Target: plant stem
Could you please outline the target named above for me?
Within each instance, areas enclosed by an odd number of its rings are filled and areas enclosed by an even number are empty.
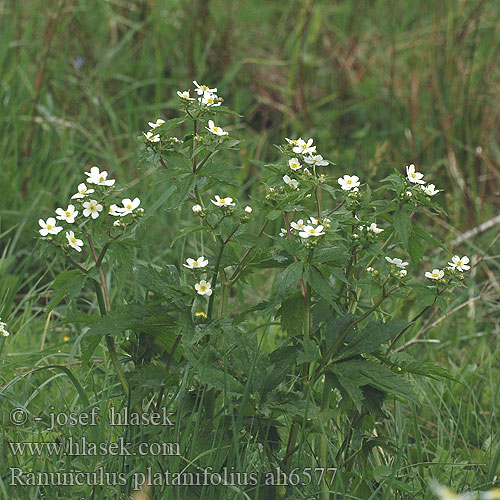
[[[105,316],[111,309],[111,305],[109,293],[106,282],[104,273],[100,264],[104,257],[105,251],[98,256],[90,234],[87,234],[90,248],[97,266],[97,263],[100,263],[98,268],[101,284],[96,281],[94,281],[96,293],[100,310],[101,316]],[[106,343],[111,360],[116,370],[116,371],[128,401],[130,392],[128,383],[119,362],[115,347],[114,338],[110,335],[105,335]]]
[[[216,259],[213,276],[212,277],[211,284],[212,294],[210,295],[208,307],[207,316],[209,320],[212,318],[212,315],[214,303],[215,293],[214,293],[217,282],[220,265],[225,245],[225,241],[221,241],[220,247]]]
[[[320,436],[319,451],[319,458],[320,466],[325,472],[328,467],[328,445],[326,433],[324,429],[322,435]],[[321,413],[326,412],[329,408],[332,385],[331,378],[326,375],[323,387],[321,406]],[[329,500],[329,489],[325,475],[321,484],[320,500]]]

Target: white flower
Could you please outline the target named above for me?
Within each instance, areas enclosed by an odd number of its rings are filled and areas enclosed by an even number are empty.
[[[115,220],[113,224],[116,228],[117,227],[121,226],[121,222],[119,220],[116,220],[116,222]]]
[[[209,120],[208,123],[208,127],[204,127],[212,133],[218,136],[221,136],[228,135],[228,132],[223,130],[222,128],[215,125],[213,121],[214,120]]]
[[[353,176],[348,175],[344,175],[343,177],[338,179],[338,183],[339,183],[342,189],[348,191],[356,188],[360,186],[359,177],[355,175]]]
[[[313,225],[318,225],[319,223],[318,219],[314,218],[316,217],[310,216],[311,217],[307,220],[308,224]]]
[[[440,192],[440,190],[436,190],[434,184],[427,184],[426,186],[422,185],[421,188],[425,194],[429,196],[433,196]]]
[[[119,211],[120,213],[119,215],[123,217],[133,212],[140,204],[140,199],[136,197],[134,200],[128,199],[122,199],[122,203],[123,207],[116,207],[116,204],[111,207],[115,207],[115,211]],[[114,215],[116,214],[111,214]]]
[[[470,269],[470,265],[466,265],[469,263],[469,259],[466,255],[461,258],[457,255],[452,256],[452,262],[448,262],[449,266],[450,264],[451,269],[456,269],[461,272],[466,271]]]
[[[0,319],[0,336],[6,337],[10,335],[6,328],[7,326],[7,324],[5,322],[1,321],[1,317]]]
[[[317,236],[324,235],[323,227],[324,226],[320,225],[315,228],[312,226],[308,225],[303,228],[303,230],[299,234],[300,237],[305,239],[310,237],[313,236]]]
[[[288,161],[288,163],[290,168],[295,171],[301,168],[301,165],[298,159],[297,158],[293,158]]]
[[[209,88],[208,86],[204,85],[200,85],[195,81],[193,81],[193,83],[196,87],[196,89],[195,90],[198,95],[202,95],[207,92],[211,93],[215,93],[217,92],[217,88]]]
[[[395,258],[393,259],[386,256],[385,258],[387,262],[396,266],[400,268],[404,268],[410,264],[407,262],[405,262],[398,258]]]
[[[198,294],[202,295],[206,295],[208,296],[212,295],[212,291],[210,283],[202,279],[199,283],[195,284],[195,288]]]
[[[296,222],[292,222],[290,225],[292,228],[298,231],[300,231],[304,229],[306,225],[304,223],[303,219],[300,219]]]
[[[408,180],[413,183],[420,184],[425,184],[425,181],[422,180],[423,176],[423,174],[419,172],[415,171],[415,165],[413,164],[408,165],[410,166],[406,166],[406,171]]]
[[[244,210],[246,212],[250,214],[250,212],[251,214],[253,210],[250,206],[246,206]]]
[[[195,98],[191,97],[189,91],[177,91],[177,95],[182,99],[184,100],[191,101],[195,100]]]
[[[312,146],[313,142],[313,138],[310,138],[307,142],[300,138],[299,138],[296,145],[292,149],[294,153],[305,154],[311,154],[315,152],[316,150],[316,146]]]
[[[192,269],[196,269],[206,267],[208,263],[208,260],[203,257],[205,256],[201,256],[197,259],[187,258],[186,260],[187,264],[182,264],[187,268]]]
[[[298,141],[300,140],[296,139],[293,139],[285,138],[285,139],[290,145],[294,146],[298,145]]]
[[[160,135],[158,134],[154,134],[153,132],[149,131],[146,133],[143,132],[143,134],[148,141],[155,143],[160,142]]]
[[[221,105],[221,103],[218,98],[216,94],[215,94],[208,91],[203,94],[203,97],[198,98],[198,101],[203,104],[209,107],[216,107]]]
[[[198,213],[202,211],[202,206],[198,204],[196,204],[192,207],[192,211],[195,213]]]
[[[309,164],[316,166],[325,166],[329,164],[329,162],[328,161],[323,159],[322,155],[316,155],[312,154],[309,157],[305,157],[304,160]]]
[[[280,231],[279,235],[280,237],[284,237],[288,235],[288,232],[286,228],[281,228]]]
[[[86,185],[84,183],[80,183],[78,186],[78,192],[71,197],[71,199],[79,199],[83,198],[88,195],[94,193],[95,189],[88,189]]]
[[[116,183],[114,179],[107,179],[108,175],[108,171],[102,171],[101,173],[97,166],[93,166],[90,170],[90,172],[84,172],[88,177],[88,182],[92,184],[107,186],[112,186]]]
[[[112,204],[109,208],[108,214],[112,216],[121,216],[122,214],[123,207],[119,207],[118,205],[114,204]]]
[[[444,271],[439,269],[435,269],[431,271],[433,272],[426,272],[424,277],[435,280],[439,280],[443,278],[444,274]]]
[[[284,175],[286,176],[283,176],[283,181],[288,185],[294,189],[298,189],[299,185],[297,180],[293,179],[291,179],[288,175]]]
[[[59,208],[56,209],[57,219],[60,220],[65,221],[70,224],[75,222],[75,219],[79,212],[74,210],[75,209],[74,205],[70,204],[67,208],[66,210]]]
[[[229,197],[225,198],[221,198],[217,195],[215,195],[215,201],[213,200],[210,201],[215,205],[220,207],[231,206],[235,206],[235,202],[234,204],[232,198]]]
[[[376,234],[379,234],[384,231],[383,229],[379,228],[378,227],[376,223],[372,223],[368,226],[367,231],[368,231],[372,232]]]
[[[91,216],[93,220],[99,217],[99,212],[103,211],[103,206],[100,204],[95,200],[91,200],[88,202],[84,202],[83,205],[84,209],[82,214],[86,217]]]
[[[311,174],[310,170],[306,167],[307,168],[304,168],[303,172],[306,174],[310,175]]]
[[[57,225],[56,219],[53,217],[49,217],[46,222],[42,219],[39,219],[39,225],[43,228],[39,230],[40,235],[42,236],[46,236],[49,234],[57,235],[59,232],[63,230],[63,228]]]
[[[82,251],[82,248],[81,248],[84,244],[82,240],[76,238],[74,233],[73,231],[70,231],[66,232],[66,237],[70,246],[77,251],[80,252]]]
[[[148,125],[152,128],[150,129],[154,129],[160,126],[165,123],[165,120],[159,118],[154,122],[148,122]]]
[[[402,278],[406,276],[407,276],[407,270],[405,269],[401,269],[398,274],[400,278]]]

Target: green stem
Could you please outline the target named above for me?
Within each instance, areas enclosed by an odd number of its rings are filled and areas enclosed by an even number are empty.
[[[213,310],[214,303],[215,293],[214,293],[217,282],[219,271],[221,261],[225,245],[225,244],[222,240],[220,246],[216,259],[213,276],[212,277],[211,284],[212,294],[210,295],[207,314],[208,319],[211,319]]]
[[[130,392],[128,384],[119,362],[114,343],[114,338],[110,335],[105,335],[106,342],[109,354],[112,362],[116,370],[121,384],[128,401]],[[108,312],[106,306],[104,295],[101,286],[98,282],[94,280],[94,284],[101,316],[105,316]]]
[[[319,458],[320,466],[325,472],[328,467],[328,449],[327,434],[324,429],[320,437],[319,450]],[[324,413],[329,409],[332,386],[331,378],[326,374],[323,389],[321,405],[321,412]],[[330,495],[326,477],[324,477],[321,485],[320,500],[329,500]]]

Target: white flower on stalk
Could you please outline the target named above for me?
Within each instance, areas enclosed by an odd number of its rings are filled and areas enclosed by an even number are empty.
[[[202,97],[198,98],[198,100],[200,103],[205,105],[209,107],[216,107],[221,105],[221,103],[219,100],[217,95],[213,93],[209,92],[205,92]]]
[[[323,159],[322,155],[319,154],[317,155],[312,154],[308,157],[304,157],[304,161],[311,165],[316,166],[325,166],[329,164],[329,162],[328,161]]]
[[[294,189],[298,189],[299,187],[298,181],[289,177],[290,176],[287,175],[283,176],[283,181],[288,185]]]
[[[97,166],[93,166],[90,170],[90,172],[84,172],[88,177],[88,182],[92,184],[100,185],[105,186],[113,186],[115,183],[115,179],[107,179],[108,175],[108,171],[100,171]]]
[[[117,205],[111,206],[115,208],[115,211],[119,212],[119,215],[123,217],[133,212],[140,204],[140,199],[136,197],[134,200],[128,199],[122,199],[122,203],[123,207],[117,207],[115,206]],[[111,214],[114,215],[116,214]]]
[[[288,232],[286,228],[281,228],[280,231],[279,235],[280,237],[284,237],[288,235]]]
[[[185,91],[177,91],[177,93],[178,97],[184,100],[191,101],[195,100],[195,98],[190,96],[189,90]]]
[[[347,175],[345,175],[337,180],[343,190],[348,191],[358,188],[359,185],[360,187],[359,177],[355,175],[353,176]]]
[[[71,197],[71,199],[80,199],[95,192],[95,191],[96,190],[87,188],[86,184],[81,182],[78,186],[78,192]]]
[[[159,118],[154,122],[148,122],[148,125],[152,128],[150,129],[154,129],[164,124],[165,122],[166,121],[160,118]]]
[[[246,206],[244,210],[245,212],[250,214],[251,212],[252,214],[253,210],[250,206]]]
[[[50,234],[55,235],[57,235],[61,230],[62,232],[63,228],[57,225],[56,219],[53,217],[49,217],[45,222],[43,219],[39,219],[39,225],[43,228],[39,230],[40,235],[42,236],[46,236]]]
[[[310,217],[307,221],[308,224],[313,225],[318,225],[319,223],[318,218],[317,220],[314,216],[310,216]]]
[[[200,295],[204,295],[208,296],[212,295],[212,291],[210,283],[204,280],[199,281],[201,282],[195,284],[195,288],[198,294]]]
[[[160,142],[160,135],[158,134],[154,134],[153,132],[149,131],[146,133],[143,132],[143,134],[148,141],[154,143]]]
[[[452,269],[456,269],[461,272],[466,271],[470,269],[469,263],[469,259],[466,255],[461,258],[457,255],[452,256],[452,262],[448,262],[448,263],[451,268]]]
[[[196,204],[192,207],[192,211],[195,213],[200,213],[202,210],[202,206],[198,204]]]
[[[71,224],[75,222],[75,219],[79,212],[74,210],[75,209],[74,205],[70,204],[67,208],[66,210],[59,208],[56,209],[57,219]]]
[[[195,91],[198,95],[202,95],[207,92],[212,93],[217,93],[217,88],[209,88],[208,86],[204,85],[200,85],[195,81],[193,81],[193,85],[194,84],[196,88]]]
[[[73,231],[70,231],[66,232],[66,237],[70,246],[74,249],[79,252],[81,252],[84,244],[82,240],[75,237],[75,235]]]
[[[208,127],[204,127],[212,133],[218,136],[223,136],[228,135],[228,132],[223,130],[221,127],[215,125],[213,121],[214,120],[209,120],[208,123]]]
[[[407,276],[407,271],[406,269],[402,269],[398,272],[398,276],[401,278],[403,278]]]
[[[311,154],[315,152],[316,150],[316,146],[313,146],[313,140],[311,137],[307,142],[300,138],[299,138],[296,145],[292,149],[294,153],[303,154]]]
[[[421,188],[425,194],[432,197],[433,196],[440,192],[440,190],[436,190],[435,185],[433,184],[427,184],[426,186],[422,185]]]
[[[212,203],[217,206],[222,207],[231,206],[235,206],[235,203],[233,203],[233,199],[229,197],[225,198],[221,198],[217,195],[215,195],[215,200],[211,200]]]
[[[425,277],[429,279],[435,280],[439,280],[443,278],[444,274],[444,271],[439,269],[433,269],[432,272],[425,272]]]
[[[312,226],[308,225],[303,228],[303,231],[299,232],[299,236],[304,239],[306,239],[312,236],[320,236],[326,234],[323,230],[323,226],[321,225],[317,226],[316,228]]]
[[[379,234],[384,231],[384,230],[378,227],[376,223],[372,223],[367,227],[367,231],[372,232],[375,234]]]
[[[423,174],[415,170],[415,165],[413,164],[409,164],[411,165],[406,166],[406,171],[408,180],[412,183],[421,184],[425,184],[425,181],[422,180],[423,176]]]
[[[298,159],[297,158],[293,158],[288,161],[288,163],[290,168],[295,171],[301,168],[301,165]]]
[[[396,266],[403,269],[409,265],[409,263],[404,261],[401,260],[403,259],[395,258],[390,258],[386,256],[385,258],[387,262]]]
[[[201,256],[197,259],[187,258],[186,260],[187,264],[183,264],[184,267],[191,269],[197,269],[206,267],[208,264],[208,260],[203,257],[205,256]]]
[[[293,139],[285,138],[285,139],[288,143],[289,144],[293,146],[297,146],[298,145],[298,141],[302,139]]]
[[[0,336],[6,337],[10,335],[6,328],[7,326],[7,324],[5,322],[1,321],[1,317],[0,319]]]
[[[100,204],[95,200],[91,200],[88,202],[84,202],[83,205],[84,209],[82,214],[86,217],[91,216],[93,220],[99,217],[99,213],[103,210],[103,206]]]
[[[300,219],[296,222],[292,222],[290,225],[292,228],[298,231],[302,231],[305,227],[306,225],[303,220],[304,219]]]

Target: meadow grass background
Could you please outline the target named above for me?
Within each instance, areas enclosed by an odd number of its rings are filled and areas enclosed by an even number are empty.
[[[53,277],[60,271],[36,244],[36,221],[62,204],[74,191],[87,167],[95,164],[108,170],[149,208],[159,199],[166,185],[156,183],[156,172],[148,164],[137,165],[141,147],[137,137],[151,119],[176,117],[176,90],[190,88],[192,79],[217,87],[229,106],[244,117],[240,120],[228,118],[223,126],[244,142],[235,160],[240,164],[241,197],[248,196],[259,181],[260,167],[254,160],[273,160],[278,154],[273,146],[287,137],[313,137],[323,155],[337,163],[332,169],[340,174],[355,173],[370,184],[411,162],[444,192],[439,197],[449,217],[442,219],[429,218],[427,224],[458,253],[485,258],[467,280],[469,288],[455,294],[449,318],[436,311],[429,324],[437,324],[422,337],[439,339],[439,343],[420,343],[407,348],[415,358],[445,366],[457,381],[418,380],[422,405],[388,404],[392,417],[381,423],[378,430],[402,447],[401,459],[387,463],[381,455],[378,473],[383,488],[372,498],[432,498],[426,484],[432,477],[459,490],[491,487],[500,472],[499,366],[500,246],[496,241],[497,225],[453,247],[453,241],[460,235],[499,214],[500,146],[500,4],[494,1],[458,0],[284,1],[268,0],[64,1],[4,0],[0,7],[0,317],[7,322],[12,336],[0,342],[0,406],[29,405],[34,414],[57,400],[62,408],[76,404],[74,387],[64,374],[48,371],[26,375],[33,367],[68,363],[86,391],[113,394],[104,364],[90,374],[78,366],[78,333],[65,330],[57,323],[58,309],[49,319],[44,311]],[[176,254],[169,246],[179,215],[165,212],[159,205],[140,233],[146,246],[141,256],[161,263]],[[7,454],[5,440],[24,431],[8,426],[4,415],[0,456]],[[0,494],[8,498],[5,470],[1,470]],[[31,488],[18,498],[38,498],[36,488]],[[412,311],[401,302],[393,306],[409,317]],[[428,249],[427,267],[431,267],[437,249]],[[369,498],[361,492],[351,492],[354,498]]]

